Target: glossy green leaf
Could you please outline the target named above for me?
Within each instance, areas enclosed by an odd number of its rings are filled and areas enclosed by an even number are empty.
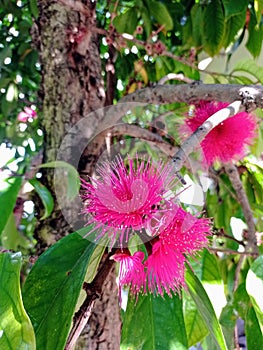
[[[15,178],[11,178],[7,180],[1,184],[0,197],[1,210],[0,221],[0,236],[8,220],[10,215],[14,209],[18,194],[22,184],[22,179],[21,177],[17,177]]]
[[[203,23],[202,40],[205,51],[211,56],[216,55],[220,50],[224,35],[225,27],[225,20],[221,0],[213,0],[206,5],[203,14],[203,19],[204,17]]]
[[[32,248],[31,242],[30,242],[28,238],[20,233],[17,228],[15,220],[15,217],[13,213],[11,213],[6,225],[3,231],[1,238],[1,245],[6,249],[15,251],[22,247],[23,248],[27,249]]]
[[[54,206],[54,201],[52,195],[48,189],[36,179],[33,179],[29,180],[29,182],[34,188],[39,196],[43,204],[45,210],[43,216],[39,219],[42,220],[46,218],[52,213]]]
[[[53,161],[55,162],[51,162],[45,163],[39,166],[39,168],[57,168],[61,169],[65,171],[66,185],[67,197],[68,199],[72,199],[78,195],[80,187],[80,181],[78,172],[75,167],[68,163],[63,161]],[[64,180],[63,174],[61,174],[61,182],[63,178]]]
[[[184,323],[182,307],[182,301],[178,295],[176,295],[171,298],[167,296],[163,298],[150,295],[140,295],[137,301],[129,296],[129,299],[123,322],[121,342],[121,350],[157,350],[161,349],[178,350],[184,350],[188,349],[186,333]]]
[[[201,8],[200,4],[196,4],[192,7],[191,11],[192,31],[192,38],[195,46],[197,46],[197,47],[202,45],[202,29],[203,23],[202,6]]]
[[[234,16],[241,13],[245,13],[246,12],[249,1],[250,0],[222,0],[224,7],[225,12],[225,16],[227,19],[232,16]]]
[[[254,0],[254,8],[256,16],[257,22],[259,24],[261,22],[263,10],[263,1],[261,0]]]
[[[244,60],[239,60],[236,64],[231,74],[234,72],[242,71],[252,75],[255,78],[262,84],[263,84],[263,67],[256,64],[254,60],[250,59],[242,59]]]
[[[37,5],[37,0],[31,0],[29,1],[30,9],[30,10],[32,14],[35,18],[38,18],[39,14],[38,6]]]
[[[135,30],[138,23],[137,16],[137,12],[132,8],[126,11],[126,12],[119,15],[114,18],[113,23],[119,33],[126,33],[133,34]]]
[[[198,309],[204,320],[206,325],[210,332],[210,334],[213,338],[215,344],[218,350],[227,350],[225,341],[222,330],[220,326],[214,310],[210,300],[207,295],[206,291],[199,280],[195,275],[192,270],[188,266],[186,273],[185,279],[190,294],[196,304]]]
[[[220,315],[222,310],[226,304],[226,299],[224,291],[224,284],[221,277],[216,257],[208,252],[205,248],[202,257],[202,274],[201,276],[202,284],[206,292],[209,297],[218,318]]]
[[[223,46],[226,48],[232,43],[236,40],[236,37],[241,28],[245,25],[246,17],[246,11],[244,11],[237,15],[231,17],[226,21],[225,26],[225,30],[223,42]]]
[[[187,334],[188,343],[189,347],[190,347],[201,341],[203,339],[209,334],[209,332],[203,319],[199,312],[197,307],[195,303],[191,297],[188,293],[183,293],[183,302],[184,316],[185,326]]]
[[[263,331],[263,256],[260,256],[254,261],[249,270],[247,275],[246,284],[246,289],[251,301],[257,316],[261,329],[262,333]]]
[[[21,253],[10,253],[6,252],[0,254],[0,349],[7,350],[32,350],[36,349],[35,338],[32,325],[25,311],[22,301],[20,287],[20,271],[22,258],[21,257]]]
[[[245,328],[246,340],[247,350],[263,350],[263,338],[259,323],[254,309],[253,307],[250,307],[246,316],[245,323]]]
[[[34,265],[27,278],[23,290],[23,296],[25,307],[31,319],[35,331],[36,337],[37,349],[54,349],[59,350],[64,348],[70,328],[75,308],[89,264],[96,245],[83,238],[76,232],[65,237],[59,241],[42,254]]]
[[[249,51],[254,57],[258,57],[260,54],[262,46],[263,36],[263,27],[262,23],[258,24],[257,19],[253,11],[251,11],[250,14],[250,19],[248,27],[248,31],[249,35],[248,40],[246,44],[246,47]]]
[[[173,29],[173,20],[170,15],[166,7],[163,3],[155,1],[148,1],[148,5],[149,11],[153,17],[157,20],[159,25],[164,25],[166,30],[168,31]]]

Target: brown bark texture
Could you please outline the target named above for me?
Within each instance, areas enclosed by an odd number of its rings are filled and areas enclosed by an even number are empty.
[[[66,152],[66,161],[73,164],[83,148],[95,132],[103,114],[95,112],[104,106],[105,100],[105,95],[101,73],[101,64],[98,46],[99,46],[98,36],[92,32],[96,25],[95,2],[88,0],[82,2],[87,9],[86,13],[77,11],[58,1],[38,0],[39,17],[35,22],[32,32],[33,40],[39,52],[42,76],[41,90],[39,94],[42,111],[41,126],[44,132],[44,146],[43,159],[44,163],[55,161],[62,142],[73,126],[77,126],[79,121],[85,118],[85,138],[78,139],[78,128],[74,127],[74,133],[70,135],[68,147],[64,146],[64,156]],[[120,320],[115,280],[116,275],[113,269],[108,276],[100,298],[96,302],[87,326],[79,340],[78,349],[119,349]],[[72,231],[68,222],[62,214],[59,206],[56,201],[54,211],[50,217],[40,222],[36,230],[36,238],[39,243],[38,248],[39,255],[49,246]],[[47,169],[42,172],[42,181],[55,196],[53,169]],[[79,170],[87,169],[87,162],[94,163],[97,155],[89,149],[89,153],[85,152],[85,159],[79,159]],[[71,208],[69,200],[65,205],[68,212],[76,214],[81,208]],[[79,227],[84,225],[80,220]],[[62,170],[61,176],[65,175]]]

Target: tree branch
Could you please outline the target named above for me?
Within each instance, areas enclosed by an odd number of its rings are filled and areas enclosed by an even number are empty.
[[[248,236],[247,241],[248,243],[246,247],[248,251],[253,251],[251,252],[257,253],[257,241],[255,233],[256,233],[253,214],[247,197],[237,169],[235,165],[231,163],[229,163],[225,165],[225,169],[234,188],[240,204],[243,210],[244,215],[248,228]]]
[[[109,259],[109,255],[108,253],[105,260],[102,264],[100,269],[96,275],[96,276],[91,284],[84,283],[83,289],[85,289],[87,295],[84,301],[79,310],[75,313],[73,321],[73,325],[72,327],[64,350],[72,350],[75,344],[81,333],[88,321],[91,315],[95,303],[97,299],[101,296],[104,283],[112,269],[114,265],[114,261]]]
[[[182,145],[174,156],[172,160],[174,167],[176,173],[180,170],[188,156],[193,150],[200,147],[200,143],[211,130],[228,118],[238,113],[242,104],[241,101],[235,101],[225,108],[222,109],[215,113],[206,120],[202,125],[197,128],[195,132],[184,141]]]
[[[183,102],[189,104],[197,103],[201,100],[212,101],[220,101],[232,103],[234,101],[242,101],[245,106],[249,103],[249,109],[253,110],[257,108],[263,108],[263,86],[246,86],[234,84],[204,84],[196,82],[192,84],[164,85],[160,85],[139,90],[122,98],[118,103],[107,110],[102,120],[101,130],[115,124],[124,116],[126,112],[132,109],[132,105],[137,106],[145,106],[149,104],[166,104],[178,102]]]

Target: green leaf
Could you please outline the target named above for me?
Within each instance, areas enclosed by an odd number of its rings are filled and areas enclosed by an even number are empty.
[[[136,300],[130,297],[128,303],[123,322],[121,342],[121,350],[156,350],[160,349],[179,350],[184,350],[188,349],[186,333],[184,323],[182,308],[182,301],[178,295],[176,295],[171,298],[167,296],[163,298],[159,297],[155,297],[149,294],[150,295],[140,295],[136,304]]]
[[[243,12],[237,15],[231,17],[226,21],[225,26],[225,30],[223,42],[223,46],[226,48],[232,43],[236,40],[236,37],[241,28],[245,25],[246,17],[246,11]]]
[[[138,23],[137,16],[137,12],[132,8],[126,11],[126,12],[119,15],[114,18],[113,23],[119,33],[126,33],[133,34],[135,30]]]
[[[250,15],[250,19],[248,27],[249,36],[246,45],[246,47],[249,51],[254,57],[258,57],[260,54],[262,46],[263,36],[263,27],[262,23],[258,24],[257,21],[256,17],[253,11],[251,11]]]
[[[61,169],[66,172],[66,187],[67,197],[68,199],[72,199],[76,197],[78,195],[80,187],[80,183],[79,176],[78,172],[75,167],[68,163],[63,161],[55,161],[46,163],[40,165],[39,168],[52,168]],[[61,174],[60,181],[62,181],[64,177],[63,178],[63,174]]]
[[[10,178],[5,181],[1,184],[0,199],[1,206],[0,225],[0,236],[15,206],[18,194],[22,184],[22,177],[17,177],[15,178]],[[6,186],[5,188],[3,187]]]
[[[262,333],[263,331],[263,256],[260,256],[254,261],[249,270],[247,275],[246,282],[246,289],[251,301],[257,316],[260,326]]]
[[[196,4],[192,7],[191,11],[192,31],[192,36],[193,42],[196,47],[198,47],[202,45],[202,31],[203,23],[202,6],[201,8],[200,4]]]
[[[222,0],[225,12],[225,15],[226,19],[229,19],[229,17],[237,15],[243,12],[244,13],[246,12],[249,2],[249,0]]]
[[[255,311],[253,307],[250,307],[246,316],[245,323],[245,330],[246,338],[247,350],[263,350],[263,337]]]
[[[32,325],[24,309],[21,296],[20,283],[21,253],[12,254],[7,252],[0,254],[0,333],[0,349],[7,350],[32,350],[36,349],[35,338]]]
[[[222,46],[222,41],[224,36],[225,24],[225,20],[221,0],[212,0],[209,4],[205,6],[203,13],[203,25],[202,38],[204,49],[210,56],[214,56],[218,53]]]
[[[256,64],[254,60],[245,58],[247,59],[245,59],[239,60],[236,64],[231,74],[234,72],[242,71],[250,74],[254,77],[262,84],[263,84],[263,67]]]
[[[34,188],[39,196],[44,206],[45,211],[43,216],[39,219],[41,220],[45,219],[52,213],[54,206],[54,201],[52,195],[48,189],[36,179],[32,179],[28,181]]]
[[[15,217],[13,213],[11,213],[2,234],[1,239],[1,243],[4,248],[9,250],[13,250],[15,251],[22,247],[23,248],[27,249],[32,248],[32,247],[31,243],[26,236],[22,235],[17,229],[16,223],[15,221]]]
[[[198,309],[204,320],[206,325],[210,332],[210,334],[213,338],[215,344],[218,350],[227,350],[225,340],[223,334],[211,302],[208,297],[204,288],[199,280],[195,275],[192,270],[188,266],[186,273],[185,279],[190,294],[196,304]]]
[[[149,11],[151,14],[157,21],[160,26],[163,25],[165,26],[165,30],[168,31],[173,29],[173,20],[170,15],[166,7],[163,3],[155,1],[147,1]]]
[[[25,307],[30,317],[35,330],[37,346],[37,349],[54,349],[59,350],[64,348],[70,328],[75,308],[89,264],[96,245],[83,238],[76,232],[63,238],[42,254],[34,265],[27,278],[23,290],[23,297]]]
[[[201,276],[202,284],[206,292],[209,297],[218,318],[220,315],[222,310],[226,304],[226,299],[224,291],[224,284],[221,277],[218,266],[217,260],[214,255],[210,254],[206,249],[204,249],[202,259],[202,274]]]
[[[209,332],[203,319],[199,312],[197,307],[195,303],[188,293],[183,293],[183,300],[184,316],[185,326],[187,334],[188,342],[188,346],[190,347],[201,341],[203,339],[209,334]]]
[[[261,22],[263,10],[263,1],[261,0],[254,0],[254,8],[257,21],[258,25]]]
[[[30,9],[30,10],[32,14],[35,18],[38,18],[39,14],[38,6],[37,5],[37,0],[31,0],[29,1]]]

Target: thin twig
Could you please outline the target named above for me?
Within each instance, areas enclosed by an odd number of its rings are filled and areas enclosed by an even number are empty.
[[[110,255],[108,254],[105,260],[92,283],[88,284],[84,282],[84,288],[87,294],[85,299],[79,310],[75,315],[73,320],[73,324],[64,350],[72,350],[75,344],[81,333],[88,321],[91,315],[95,303],[97,299],[101,296],[104,283],[111,271],[114,265],[114,261],[109,259]]]
[[[233,163],[229,163],[225,165],[226,174],[227,173],[234,189],[235,189],[239,202],[243,210],[244,215],[248,228],[248,232],[247,245],[246,247],[248,251],[251,250],[255,253],[257,252],[257,241],[255,233],[256,233],[256,229],[255,227],[253,213],[252,211],[246,194],[237,169],[235,165]]]
[[[247,251],[241,252],[229,249],[214,247],[208,247],[207,249],[212,252],[221,252],[230,255],[230,254],[239,255],[249,256],[258,257],[259,255],[259,253],[253,252],[249,252]]]
[[[223,233],[217,232],[213,234],[216,235],[214,236],[226,238],[231,240],[239,244],[240,245],[245,246],[245,243],[243,241],[239,240],[234,237],[229,235],[224,232]]]

